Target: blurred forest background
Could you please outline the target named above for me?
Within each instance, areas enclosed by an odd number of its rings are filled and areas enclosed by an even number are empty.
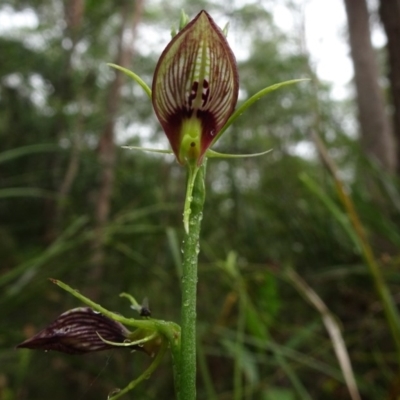
[[[170,39],[170,27],[177,27],[181,7],[193,18],[204,7],[221,26],[230,21],[229,42],[239,50],[240,102],[272,83],[298,78],[312,78],[309,82],[282,88],[256,103],[229,130],[218,144],[220,152],[248,153],[274,149],[265,157],[235,160],[209,160],[199,272],[199,354],[198,399],[252,399],[275,400],[351,398],[343,374],[324,323],[328,320],[341,329],[362,399],[398,399],[400,394],[399,358],[385,314],[353,226],[340,201],[333,178],[321,161],[311,136],[315,133],[324,141],[360,217],[377,262],[396,304],[400,299],[400,208],[398,143],[400,139],[400,13],[398,0],[381,0],[366,4],[365,0],[338,1],[338,7],[346,7],[349,35],[343,33],[343,41],[348,41],[355,70],[354,97],[339,101],[332,99],[330,85],[319,81],[305,46],[302,7],[300,1],[144,0],[1,0],[1,18],[29,15],[33,24],[0,29],[0,400],[72,399],[104,399],[113,388],[123,387],[149,363],[148,356],[121,349],[78,357],[38,351],[15,350],[14,346],[41,329],[66,310],[82,304],[50,283],[47,277],[59,278],[108,308],[135,317],[127,301],[117,296],[124,290],[139,299],[148,296],[154,317],[180,322],[179,272],[185,173],[172,156],[161,156],[123,149],[122,144],[164,148],[168,145],[144,92],[138,85],[105,65],[110,61],[133,70],[151,85],[153,71],[162,49]],[[165,399],[174,398],[170,362],[167,356],[161,369],[126,398]],[[297,31],[283,33],[274,21],[274,4],[284,3],[299,23]],[[375,50],[371,45],[369,20],[382,25],[387,35],[387,46]],[[319,306],[308,301],[312,294],[319,296]]]

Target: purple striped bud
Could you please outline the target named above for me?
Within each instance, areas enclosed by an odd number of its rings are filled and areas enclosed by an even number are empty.
[[[131,332],[121,324],[88,307],[81,307],[72,309],[63,313],[53,322],[49,326],[30,338],[16,346],[18,348],[23,348],[47,350],[53,350],[70,354],[82,354],[92,352],[106,350],[114,347],[111,344],[105,343],[101,338],[111,342],[120,343],[124,343]],[[141,351],[142,348],[138,346],[134,346],[130,347]]]

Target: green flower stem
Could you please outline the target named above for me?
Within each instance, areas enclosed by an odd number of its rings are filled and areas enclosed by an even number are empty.
[[[191,207],[191,203],[193,199],[193,192],[194,186],[196,179],[197,174],[199,170],[199,167],[195,166],[189,166],[188,169],[188,175],[186,193],[184,206],[183,219],[184,228],[187,235],[189,231],[189,219],[192,212]]]
[[[185,234],[183,249],[183,268],[182,282],[181,335],[181,348],[179,364],[180,371],[179,375],[180,383],[180,399],[185,400],[196,400],[196,313],[197,271],[199,247],[199,240],[203,208],[205,197],[205,179],[206,161],[198,170],[195,180],[192,194],[191,205],[191,211],[189,215],[189,229]]]

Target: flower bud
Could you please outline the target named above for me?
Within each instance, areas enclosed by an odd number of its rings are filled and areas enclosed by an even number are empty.
[[[47,350],[53,350],[70,354],[80,354],[110,349],[112,345],[105,342],[102,339],[112,342],[119,343],[124,343],[131,332],[121,324],[88,307],[81,307],[72,309],[63,313],[53,322],[47,327],[29,339],[16,346],[19,348],[23,348]],[[140,346],[131,346],[135,349],[141,350]]]

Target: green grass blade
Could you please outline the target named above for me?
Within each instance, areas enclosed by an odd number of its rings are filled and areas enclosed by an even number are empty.
[[[20,147],[6,151],[0,153],[0,163],[7,162],[20,157],[32,154],[45,152],[49,152],[60,151],[60,149],[57,145],[53,144],[39,144],[37,145],[32,145]]]
[[[323,192],[316,182],[307,174],[303,172],[299,176],[301,181],[313,194],[317,196],[330,212],[342,227],[354,244],[357,249],[359,254],[363,254],[362,253],[361,245],[359,239],[351,225],[351,223],[348,217],[335,203],[327,194]]]
[[[17,187],[15,188],[10,188],[0,189],[0,199],[10,198],[23,197],[27,197],[48,198],[56,198],[57,194],[49,191],[37,188],[21,187]]]

